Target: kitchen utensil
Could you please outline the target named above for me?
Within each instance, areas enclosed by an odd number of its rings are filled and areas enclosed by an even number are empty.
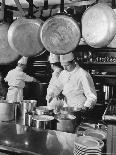
[[[58,120],[57,125],[57,130],[67,132],[73,133],[75,128],[75,121],[76,117],[74,115],[66,114],[67,115],[60,114],[62,115],[57,115],[56,118],[57,122]]]
[[[37,116],[39,115],[35,115],[33,118],[33,127],[34,127],[38,130],[40,130],[51,129],[52,125],[52,120],[53,122],[54,118],[53,116],[43,115]]]
[[[43,23],[44,22],[40,19],[32,19],[32,16],[31,19],[24,18],[24,14],[22,14],[22,11],[21,6],[19,2],[19,0],[15,0],[16,4],[19,9],[22,16],[23,17],[19,18],[12,23],[9,28],[8,33],[8,41],[12,49],[17,53],[23,56],[28,56],[26,57],[38,55],[42,53],[44,48],[42,44],[39,35],[40,37],[40,30]]]
[[[22,107],[24,111],[30,112],[34,111],[37,105],[37,101],[35,100],[23,100],[20,104]]]
[[[14,116],[15,112],[15,104],[13,103],[9,103],[5,100],[0,100],[0,121],[9,121],[13,120],[15,115]]]
[[[60,11],[61,12],[47,19],[42,26],[41,30],[40,31],[40,37],[43,44],[47,51],[48,51],[55,54],[65,54],[70,52],[74,50],[77,46],[79,42],[80,38],[80,29],[78,24],[74,18],[69,15],[65,13],[64,12],[64,0],[61,0]]]
[[[73,150],[74,155],[89,154],[100,155],[102,154],[102,150],[104,146],[104,142],[101,140],[97,138],[94,138],[90,136],[78,136],[80,137],[76,137],[74,143],[74,152]]]
[[[107,135],[107,133],[106,132],[99,129],[89,129],[85,131],[85,135],[94,137],[98,138],[102,140],[106,139]]]
[[[7,35],[8,35],[8,31],[10,24],[11,23],[6,23],[4,18],[6,17],[4,17],[5,11],[5,0],[2,0],[1,9],[0,25],[0,64],[8,64],[16,60],[17,58],[18,60],[19,54],[14,52],[9,45]]]
[[[22,102],[17,104],[16,107],[16,117],[15,115],[16,119],[16,122],[22,125],[25,125],[26,121],[26,114],[29,113],[33,113],[34,109],[35,110],[37,103],[37,101],[35,100],[23,100]]]
[[[116,35],[115,35],[112,41],[109,43],[107,47],[114,48],[116,48]],[[115,17],[116,15],[116,9],[113,9],[115,13]]]
[[[87,44],[95,48],[99,48],[107,46],[112,40],[114,37],[116,33],[116,17],[115,13],[111,7],[106,4],[102,3],[98,3],[88,8],[84,13],[81,20],[82,22],[82,34],[83,38]]]
[[[51,110],[46,106],[40,106],[35,108],[37,109],[35,110],[37,115],[53,115],[53,110]]]

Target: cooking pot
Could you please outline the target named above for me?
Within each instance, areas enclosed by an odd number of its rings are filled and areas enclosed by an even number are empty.
[[[77,46],[79,42],[80,38],[80,29],[78,24],[75,19],[74,19],[69,15],[65,13],[64,12],[64,4],[63,0],[61,0],[61,4],[60,13],[56,14],[49,18],[44,22],[40,31],[40,37],[43,44],[47,51],[48,51],[55,54],[65,54],[70,52],[74,50]]]
[[[15,108],[15,104],[13,103],[9,103],[5,100],[0,100],[0,121],[10,121],[14,119]]]
[[[22,110],[29,112],[31,112],[35,110],[37,103],[37,101],[35,100],[24,100],[19,104],[22,106]]]
[[[16,116],[15,114],[16,119],[15,117],[17,123],[24,125],[25,125],[26,121],[25,123],[26,119],[26,114],[29,113],[33,113],[34,109],[35,110],[37,103],[37,101],[35,100],[23,100],[21,103],[17,104],[16,105],[15,111],[16,110],[15,112]]]
[[[115,13],[111,7],[106,4],[102,3],[98,3],[88,8],[84,13],[81,20],[82,22],[82,34],[83,38],[87,44],[95,48],[99,48],[107,46],[112,40],[114,37],[116,33],[116,17]]]
[[[76,117],[74,115],[68,114],[65,115],[61,114],[62,115],[58,115],[56,116],[57,122],[57,130],[65,132],[68,132],[73,133],[75,128],[75,123]]]
[[[37,116],[39,115],[35,115],[33,118],[33,125],[32,126],[36,128],[34,129],[40,130],[44,130],[53,128],[52,127],[52,122],[54,119],[54,117],[53,116],[43,115]]]
[[[40,30],[43,23],[44,22],[40,19],[30,19],[24,18],[24,13],[21,18],[19,18],[12,23],[9,28],[8,33],[8,40],[9,44],[14,51],[19,54],[23,56],[28,56],[26,57],[38,55],[42,53],[44,48],[42,44],[39,35],[40,37]],[[19,0],[15,0],[16,4],[19,9],[19,10],[22,15],[22,10],[21,6],[19,2]]]

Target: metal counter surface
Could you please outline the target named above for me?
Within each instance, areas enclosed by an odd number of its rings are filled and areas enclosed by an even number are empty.
[[[53,130],[48,130],[38,131],[34,128],[29,127],[13,123],[0,122],[0,150],[6,150],[12,152],[25,154],[38,155],[73,155],[74,140],[76,135],[71,133],[67,133]]]

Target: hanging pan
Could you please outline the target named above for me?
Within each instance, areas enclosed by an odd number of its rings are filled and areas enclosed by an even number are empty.
[[[24,17],[24,13],[20,3],[19,0],[15,0],[15,2],[20,12],[21,17],[14,21],[11,25],[8,31],[8,40],[11,47],[14,51],[23,56],[27,56],[28,57],[38,55],[42,53],[44,48],[42,44],[39,35],[40,37],[40,30],[43,23],[44,22],[40,19],[34,19],[33,16],[33,0],[29,5],[29,14],[28,19]]]
[[[94,6],[88,8],[84,13],[82,17],[82,34],[83,38],[87,44],[95,48],[99,48],[107,46],[112,40],[116,33],[116,17],[115,13],[111,7],[106,4],[102,3],[100,3],[93,5]]]
[[[1,7],[0,23],[0,64],[7,64],[12,62],[16,60],[18,57],[19,56],[18,53],[16,53],[12,50],[10,46],[9,47],[8,39],[7,34],[8,36],[8,31],[10,24],[5,22],[4,16],[5,10],[5,0],[2,0]]]
[[[42,26],[41,30],[40,31],[40,37],[43,44],[47,51],[48,51],[55,54],[65,54],[70,52],[74,50],[77,46],[79,42],[80,38],[80,29],[78,23],[69,15],[65,13],[64,12],[64,0],[61,0],[60,11],[61,12],[47,19]]]

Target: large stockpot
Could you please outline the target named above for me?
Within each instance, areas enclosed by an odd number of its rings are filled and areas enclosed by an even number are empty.
[[[16,104],[15,113],[16,117],[15,115],[16,119],[15,117],[17,123],[19,123],[23,125],[25,125],[25,121],[26,113],[27,113],[31,112],[30,113],[34,112],[35,108],[36,108],[37,102],[36,100],[24,100],[20,103]]]
[[[106,4],[102,3],[98,3],[88,8],[84,13],[81,20],[82,22],[82,34],[83,38],[87,44],[95,48],[99,48],[107,46],[112,40],[116,33],[116,16],[114,11],[111,7]]]
[[[14,113],[15,115],[15,104],[13,103],[9,103],[5,100],[1,100],[0,103],[0,121],[9,121],[14,120],[14,115],[15,117]]]

